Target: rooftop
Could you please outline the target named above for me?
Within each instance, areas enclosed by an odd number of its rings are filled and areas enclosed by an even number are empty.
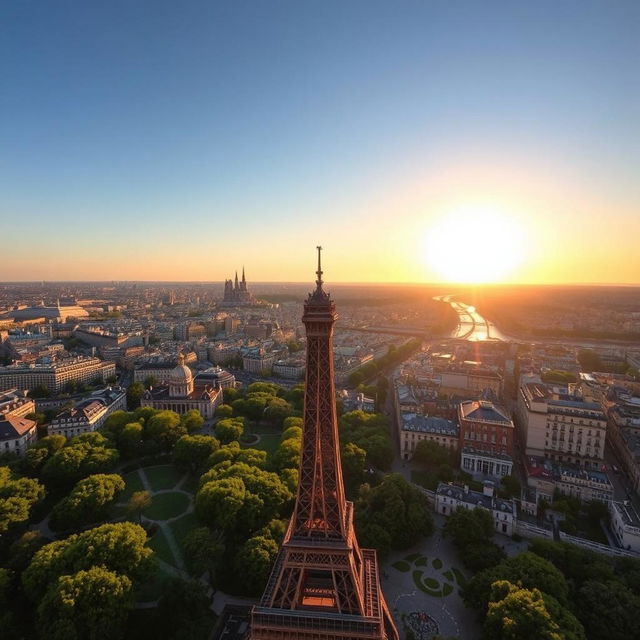
[[[492,402],[484,400],[477,401],[473,400],[460,403],[460,415],[462,419],[474,421],[493,423],[499,423],[504,426],[513,425],[505,410]]]
[[[430,433],[451,436],[457,438],[459,433],[458,425],[451,421],[440,417],[432,416],[424,416],[413,413],[402,413],[402,430],[426,433]]]

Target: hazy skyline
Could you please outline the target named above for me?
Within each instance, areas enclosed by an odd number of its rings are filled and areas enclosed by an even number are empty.
[[[5,3],[0,10],[0,65],[3,81],[0,104],[0,211],[3,242],[0,258],[0,280],[223,280],[245,264],[249,281],[307,281],[313,276],[314,246],[322,243],[328,281],[432,282],[473,277],[473,261],[453,270],[456,253],[497,256],[513,240],[519,253],[502,272],[488,270],[486,278],[506,282],[640,283],[640,179],[640,38],[640,2],[621,2],[320,2],[113,2]],[[436,230],[455,226],[460,209],[481,220],[471,234],[452,239],[450,255],[432,250]],[[514,230],[481,237],[488,224]]]

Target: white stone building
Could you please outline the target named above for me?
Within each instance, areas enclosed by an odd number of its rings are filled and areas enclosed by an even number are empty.
[[[471,509],[479,508],[488,510],[493,516],[495,532],[510,536],[514,533],[517,520],[517,513],[514,501],[495,497],[492,483],[486,482],[483,492],[472,491],[467,487],[461,487],[446,483],[441,483],[437,486],[435,505],[436,512],[446,516],[450,515],[460,508]]]

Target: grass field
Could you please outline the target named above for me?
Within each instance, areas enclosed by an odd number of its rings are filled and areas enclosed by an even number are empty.
[[[145,490],[141,479],[137,471],[133,471],[124,475],[123,478],[125,481],[125,489],[118,497],[118,502],[128,502],[134,492]]]
[[[148,545],[156,554],[161,559],[168,564],[175,565],[176,561],[170,548],[166,537],[163,531],[159,528],[151,539],[149,540]]]
[[[144,468],[143,470],[153,491],[159,491],[173,488],[177,485],[184,475],[184,474],[171,465],[164,465],[158,466]]]
[[[186,535],[199,526],[197,518],[195,514],[191,512],[170,523],[169,526],[177,543],[180,547],[182,549],[183,542]]]
[[[146,517],[153,520],[165,520],[179,516],[188,508],[190,501],[189,496],[178,492],[164,493],[153,495],[151,506],[143,512]]]
[[[268,456],[271,456],[280,444],[280,439],[281,435],[280,431],[272,427],[260,425],[252,425],[247,431],[247,433],[255,434],[260,436],[259,442],[250,445],[241,444],[241,448],[252,448],[266,451]]]

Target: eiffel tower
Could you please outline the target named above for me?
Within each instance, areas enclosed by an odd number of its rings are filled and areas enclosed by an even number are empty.
[[[337,423],[332,341],[333,327],[337,317],[334,303],[323,289],[321,262],[321,247],[317,247],[318,257],[316,288],[307,298],[302,319],[305,326],[307,338],[306,388],[305,392],[303,438],[298,491],[294,512],[260,603],[251,610],[250,640],[336,640],[355,639],[398,640],[398,635],[380,586],[376,550],[359,548],[353,525],[353,503],[346,501],[341,470]]]

